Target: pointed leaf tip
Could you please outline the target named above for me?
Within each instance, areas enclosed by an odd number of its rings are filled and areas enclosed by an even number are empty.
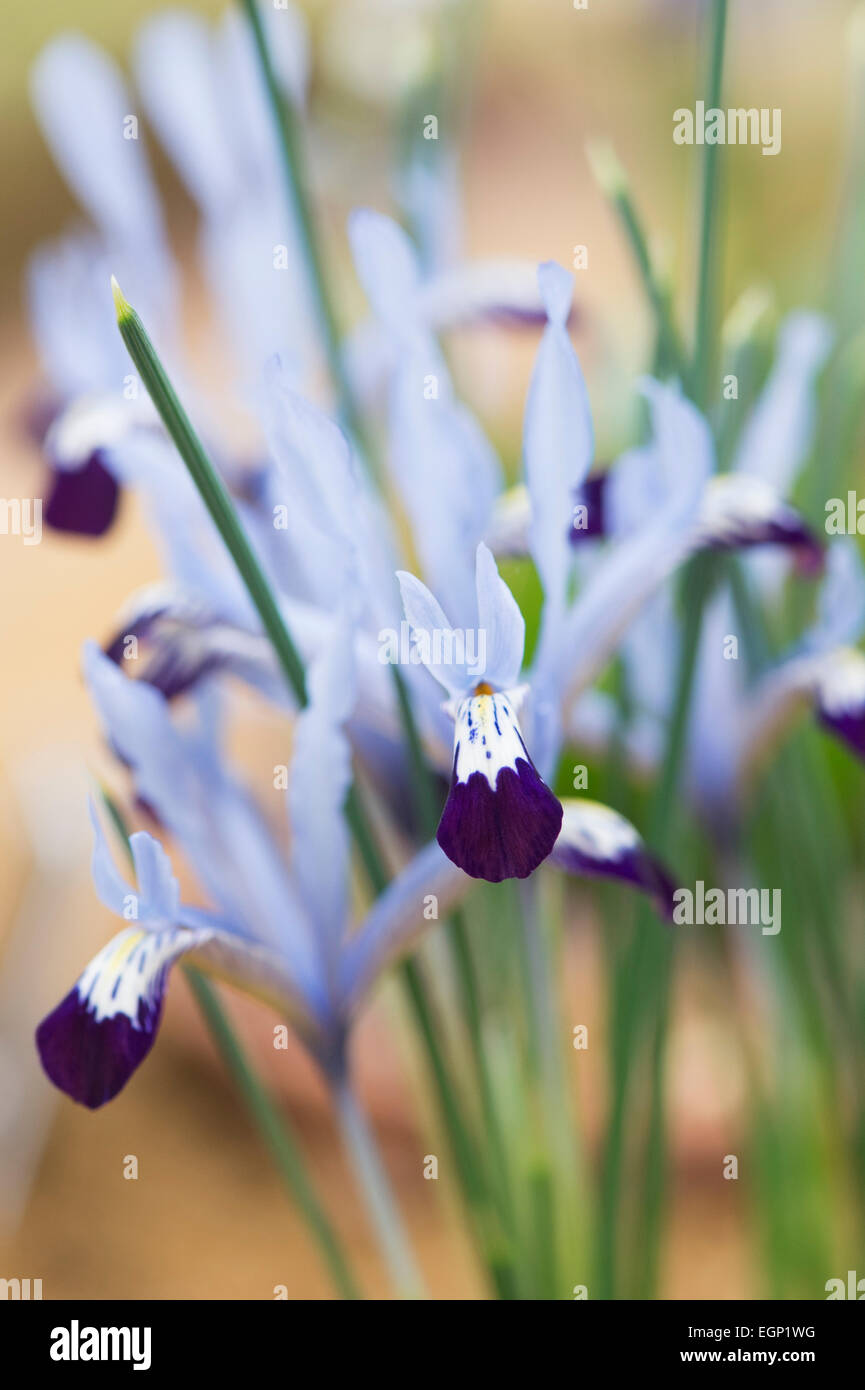
[[[586,144],[586,154],[592,172],[599,186],[608,198],[613,199],[627,191],[627,176],[624,168],[617,156],[612,145],[607,142],[598,140],[589,140]]]
[[[132,312],[131,307],[123,295],[116,278],[112,274],[111,279],[111,285],[117,319],[120,321],[130,316]]]

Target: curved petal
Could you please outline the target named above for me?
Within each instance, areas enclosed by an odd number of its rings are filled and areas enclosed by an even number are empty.
[[[388,469],[410,521],[421,570],[456,622],[465,626],[474,622],[475,590],[473,564],[475,548],[486,532],[500,483],[500,463],[478,422],[455,396],[445,360],[418,307],[419,270],[413,246],[401,228],[390,219],[365,209],[352,214],[349,230],[357,271],[374,311],[393,343],[388,398],[389,446],[387,452]]]
[[[786,318],[780,330],[777,355],[765,386],[744,428],[734,463],[737,472],[760,478],[781,496],[788,494],[811,447],[815,412],[815,380],[831,348],[832,333],[828,320],[812,312],[794,312]]]
[[[570,562],[567,522],[575,490],[584,482],[594,455],[594,438],[588,395],[579,362],[566,329],[573,287],[573,276],[552,261],[539,266],[538,279],[540,293],[547,311],[548,324],[542,339],[530,385],[525,412],[523,449],[527,484],[531,499],[530,545],[550,610],[544,621],[560,613],[565,602]]]
[[[702,808],[714,813],[733,804],[747,700],[743,662],[735,658],[739,647],[731,648],[730,640],[738,631],[737,616],[729,587],[722,586],[709,599],[704,608],[694,678],[694,686],[688,725],[688,789]]]
[[[427,333],[418,333],[408,344],[400,346],[390,385],[388,418],[389,430],[388,467],[411,524],[415,547],[425,576],[455,621],[464,627],[474,622],[475,610],[474,558],[476,547],[487,530],[500,483],[500,464],[480,425],[467,408],[455,398],[447,367],[436,343]]]
[[[161,428],[158,416],[147,395],[127,401],[118,391],[104,392],[79,393],[53,420],[45,436],[44,449],[53,463],[60,469],[71,470],[79,469],[95,456],[109,454],[135,429],[157,430]]]
[[[137,886],[133,889],[118,872],[95,807],[91,799],[88,810],[94,837],[91,871],[97,895],[102,903],[118,916],[144,924],[176,923],[180,909],[179,888],[168,857],[160,843],[146,832],[137,832],[129,838]]]
[[[103,244],[96,237],[79,233],[40,245],[30,258],[27,270],[28,307],[31,324],[46,374],[62,399],[74,402],[76,397],[90,398],[83,410],[94,424],[90,408],[95,398],[119,400],[118,385],[129,370],[129,360],[112,312],[109,264]],[[103,441],[93,433],[83,439],[76,428],[72,445],[80,456],[83,445],[92,449]]]
[[[817,619],[802,641],[803,649],[810,652],[824,651],[834,647],[852,645],[860,639],[865,629],[865,569],[856,543],[850,536],[833,541],[828,550],[825,576],[817,595]]]
[[[462,644],[463,660],[459,659],[461,646],[458,635],[451,626],[436,598],[422,582],[408,572],[398,570],[397,574],[406,618],[414,635],[419,659],[443,688],[452,696],[460,695],[469,688],[470,679],[466,662],[464,640]]]
[[[340,972],[340,988],[346,1011],[350,1011],[387,964],[406,951],[430,924],[441,920],[469,889],[472,881],[447,857],[435,841],[423,848],[390,883],[377,900],[344,949]]]
[[[409,237],[394,220],[371,209],[361,208],[351,214],[348,226],[349,239],[356,270],[363,289],[376,317],[398,337],[403,337],[416,321],[420,280],[416,254]]]
[[[75,1100],[93,1109],[115,1097],[150,1051],[159,1026],[169,969],[180,957],[189,955],[196,965],[224,977],[292,1017],[311,1040],[328,1031],[330,1013],[311,1014],[308,1001],[300,995],[283,962],[273,954],[234,935],[221,918],[199,909],[179,906],[176,921],[149,928],[138,923],[125,927],[93,958],[67,996],[39,1025],[35,1037],[43,1067],[53,1083]]]
[[[295,710],[296,704],[276,660],[271,643],[262,635],[221,619],[213,609],[173,585],[153,585],[137,593],[120,617],[104,652],[111,661],[158,690],[168,700],[199,689],[209,677],[226,674],[244,681],[280,709]],[[357,703],[351,719],[352,735],[364,729],[376,736],[398,743],[399,719],[393,688],[380,647],[372,635],[357,630],[352,636],[358,675]],[[332,639],[338,619],[318,607],[291,601],[281,607],[305,667],[315,662]],[[450,764],[451,727],[433,687],[429,687],[433,697],[429,703],[439,719],[434,730],[425,728],[426,739],[442,746],[429,749],[436,763],[445,770]],[[411,685],[418,677],[427,691],[427,678],[411,666],[406,673]],[[424,692],[413,691],[420,699]]]
[[[310,404],[294,387],[280,359],[271,359],[265,370],[265,388],[261,393],[261,411],[267,441],[274,466],[267,480],[268,502],[275,518],[280,503],[283,522],[278,534],[281,543],[291,551],[286,569],[300,572],[300,583],[292,576],[295,592],[301,592],[327,609],[336,607],[348,590],[358,610],[362,604],[360,540],[365,540],[360,488],[349,443],[340,428],[322,411]]]
[[[650,448],[654,456],[661,498],[673,521],[678,516],[684,520],[690,517],[715,469],[715,452],[710,428],[704,416],[684,395],[677,384],[662,383],[646,377],[640,386],[649,404],[652,421],[653,438]]]
[[[845,648],[835,652],[826,660],[816,683],[817,710],[820,723],[843,742],[861,759],[865,761],[865,657],[855,649]]]
[[[742,733],[738,770],[741,779],[752,778],[797,712],[810,702],[815,708],[819,722],[861,759],[865,759],[865,656],[855,648],[841,647],[813,655],[792,658],[765,676],[748,705]]]
[[[218,88],[212,30],[202,17],[183,11],[168,11],[151,18],[139,29],[135,44],[135,74],[148,116],[197,203],[211,211],[225,207],[237,190],[237,176],[232,166],[225,136],[225,93]]]
[[[479,662],[478,678],[499,689],[509,689],[517,684],[521,667],[525,642],[525,620],[508,586],[500,577],[493,554],[482,542],[477,548],[476,563],[476,576],[478,611],[478,633],[484,635],[485,661]]]
[[[752,776],[800,708],[810,700],[822,725],[839,738],[859,757],[865,757],[865,657],[851,645],[861,634],[865,616],[865,575],[855,541],[848,539],[833,542],[828,551],[827,573],[818,593],[817,618],[793,655],[763,677],[747,704],[741,730],[737,772],[740,781]]]
[[[145,920],[149,918],[176,921],[180,905],[179,887],[167,855],[161,844],[147,832],[135,832],[130,837],[129,843],[132,854],[140,897],[147,910],[146,919],[139,912],[139,920]]]
[[[711,437],[704,419],[676,388],[649,381],[644,385],[653,412],[654,444],[631,452],[612,469],[604,498],[609,498],[610,531],[618,540],[599,560],[566,617],[559,642],[548,656],[547,678],[568,704],[598,675],[645,602],[690,552],[690,536],[698,515],[713,460]]]
[[[95,646],[85,648],[85,678],[112,746],[134,773],[136,792],[178,841],[212,900],[235,929],[280,955],[313,1013],[320,1009],[323,992],[319,957],[312,929],[268,825],[252,800],[232,777],[206,729],[182,730],[172,722],[166,701],[151,685],[125,677]]]
[[[338,623],[327,648],[308,674],[309,702],[296,720],[289,785],[289,802],[293,832],[292,872],[309,917],[321,933],[323,945],[333,961],[347,925],[349,844],[343,806],[352,780],[351,755],[344,727],[354,705],[355,679],[351,637],[347,622]]]
[[[274,659],[272,647],[264,636],[221,620],[208,604],[171,585],[158,583],[136,594],[119,618],[117,630],[104,650],[115,665],[127,665],[136,678],[154,686],[168,701],[197,688],[207,676],[220,672],[236,675],[279,705],[287,703],[286,686]]]
[[[651,854],[634,826],[616,811],[604,804],[582,799],[567,799],[562,802],[564,812],[561,832],[549,860],[569,873],[584,877],[618,880],[637,888],[652,897],[661,916],[672,921],[674,884],[669,874]]]
[[[538,288],[537,266],[534,262],[514,259],[495,259],[473,261],[445,268],[425,282],[419,294],[419,308],[428,325],[437,332],[488,321],[504,325],[543,325],[546,321],[545,305]]]
[[[161,237],[158,205],[141,139],[125,137],[125,123],[135,108],[117,67],[100,48],[78,34],[65,34],[54,39],[42,50],[32,70],[31,91],[36,113],[45,137],[67,181],[100,228],[108,235],[140,245],[148,237],[156,243]]]
[[[693,548],[735,549],[771,544],[787,547],[794,552],[799,570],[807,574],[817,573],[822,569],[824,552],[818,538],[795,509],[784,501],[762,478],[744,474],[727,474],[711,480],[705,491],[693,538]]]
[[[230,113],[227,126],[237,161],[259,188],[276,180],[279,174],[279,157],[276,134],[249,23],[238,7],[230,6],[224,10],[215,32],[218,73],[217,82]],[[295,4],[276,6],[258,2],[277,81],[297,107],[303,105],[308,72],[307,36],[304,16]]]
[[[559,648],[551,662],[552,678],[566,704],[570,703],[600,674],[626,631],[643,606],[687,554],[687,538],[679,525],[667,526],[660,517],[636,534],[618,542],[604,555],[568,614]]]
[[[94,835],[94,842],[91,863],[91,874],[98,897],[102,904],[116,915],[123,916],[125,904],[133,891],[118,870],[103,831],[101,823],[92,800],[88,804],[88,812]]]

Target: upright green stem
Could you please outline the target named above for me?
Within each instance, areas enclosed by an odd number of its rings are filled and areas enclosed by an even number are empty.
[[[676,801],[676,793],[686,748],[688,722],[704,608],[709,596],[718,580],[724,558],[708,551],[697,556],[688,564],[683,581],[683,599],[685,608],[682,632],[682,644],[661,780],[656,792],[650,818],[650,831],[652,842],[661,851],[666,850]]]
[[[673,964],[672,942],[666,935],[659,940],[646,939],[645,945],[650,947],[646,993],[650,1016],[646,1032],[650,1056],[649,1075],[650,1097],[648,1135],[644,1154],[643,1197],[640,1205],[639,1276],[639,1297],[652,1298],[658,1262],[658,1243],[665,1184],[664,1067]],[[663,773],[650,820],[652,842],[665,854],[670,852],[678,787],[687,746],[688,722],[704,607],[720,570],[719,557],[710,554],[698,556],[689,568],[689,583],[686,592],[682,651]],[[639,920],[637,930],[642,934],[653,929],[648,912]]]
[[[361,1297],[334,1230],[312,1187],[299,1147],[284,1116],[276,1108],[269,1094],[251,1065],[221,1005],[217,993],[203,974],[188,966],[185,972],[194,996],[220,1053],[270,1151],[275,1165],[317,1241],[336,1286],[344,1298],[352,1300]]]
[[[640,1296],[651,1298],[657,1265],[657,1248],[664,1191],[665,1130],[664,1125],[664,1056],[670,1004],[673,953],[667,941],[656,944],[653,952],[653,986],[650,993],[651,1016],[648,1033],[651,1048],[649,1129],[644,1159],[644,1189],[641,1207],[641,1263]],[[676,794],[686,749],[688,722],[704,607],[719,574],[718,558],[710,554],[697,556],[687,567],[683,588],[685,611],[681,656],[663,772],[650,821],[653,843],[666,852],[673,823]],[[696,403],[705,410],[712,399],[712,377],[718,360],[719,248],[719,146],[705,144],[703,156],[694,364],[691,390]],[[720,107],[722,97],[728,0],[713,0],[711,12],[706,107]]]
[[[716,320],[719,296],[717,291],[718,269],[718,219],[716,215],[719,183],[719,145],[707,144],[703,146],[703,155],[697,283],[693,392],[696,403],[705,409],[712,396],[711,381],[717,355]],[[721,106],[728,0],[712,0],[705,103],[707,109]]]
[[[481,1101],[483,1120],[487,1135],[492,1165],[495,1169],[499,1201],[502,1209],[504,1223],[510,1231],[513,1225],[506,1145],[496,1101],[494,1085],[484,1037],[480,989],[464,915],[456,908],[446,928],[448,941],[458,983],[470,1041],[474,1068]]]
[[[441,1029],[433,1007],[430,994],[419,961],[407,960],[401,968],[402,981],[426,1052],[440,1111],[448,1133],[448,1138],[467,1209],[471,1218],[482,1256],[499,1298],[510,1299],[515,1296],[515,1275],[510,1251],[502,1239],[490,1210],[485,1171],[473,1136],[466,1122],[462,1104],[451,1078],[451,1071],[441,1043]]]
[[[281,154],[288,197],[295,213],[309,275],[315,294],[325,348],[344,423],[360,444],[364,441],[363,423],[356,405],[344,362],[337,323],[315,227],[304,157],[302,128],[295,108],[285,97],[278,82],[256,0],[242,0],[252,36]]]
[[[539,1132],[533,1156],[530,1184],[534,1214],[535,1260],[540,1298],[560,1297],[561,1285],[558,1262],[558,1243],[555,1217],[556,1159],[559,1168],[571,1158],[562,1139],[563,1100],[559,1042],[559,1020],[546,939],[538,908],[538,881],[531,879],[519,885],[521,943],[525,960],[526,1011],[529,1028],[529,1056],[537,1091],[540,1115]]]
[[[658,375],[676,374],[686,385],[690,368],[672,310],[668,289],[659,276],[652,259],[642,221],[634,201],[626,173],[611,147],[604,144],[592,143],[587,147],[588,158],[597,181],[617,212],[642,280],[644,289],[655,319],[656,345],[654,369]]]
[[[663,1049],[666,1032],[673,954],[666,944],[653,948],[646,934],[652,930],[651,913],[641,907],[622,971],[617,971],[613,1007],[621,1009],[628,998],[629,1016],[617,1031],[618,1042],[613,1054],[611,1114],[608,1129],[598,1233],[598,1280],[600,1297],[614,1298],[620,1290],[617,1270],[619,1215],[626,1137],[627,1104],[631,1082],[635,1044],[641,1026],[631,981],[642,978],[648,961],[652,967],[652,987],[639,1012],[647,1017],[652,1050],[650,1124],[644,1171],[644,1191],[641,1206],[643,1291],[646,1295],[656,1264],[655,1251],[646,1249],[646,1242],[656,1242],[660,1225],[659,1214],[663,1196]],[[667,847],[687,737],[688,719],[704,605],[717,575],[715,557],[702,554],[689,563],[683,585],[685,616],[681,655],[663,770],[650,821],[652,842],[663,852]],[[717,355],[717,252],[718,146],[705,144],[703,151],[694,361],[690,390],[696,403],[704,410],[711,396],[711,381]],[[721,105],[728,0],[712,0],[706,107]]]
[[[287,629],[274,596],[225,486],[205,450],[174,390],[139,316],[124,298],[116,281],[111,278],[119,329],[134,364],[168,432],[179,452],[244,582],[274,649],[291,691],[302,706],[306,701],[305,673],[302,662]]]
[[[354,1171],[381,1249],[385,1256],[394,1285],[404,1298],[426,1298],[424,1285],[407,1240],[376,1145],[366,1120],[347,1081],[333,1085],[333,1097],[345,1146],[352,1159]]]

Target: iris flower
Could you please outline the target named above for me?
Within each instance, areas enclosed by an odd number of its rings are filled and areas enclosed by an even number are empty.
[[[436,349],[418,332],[414,351],[397,370],[393,466],[412,458],[412,497],[442,494],[437,511],[417,516],[417,536],[428,570],[447,579],[448,605],[488,638],[484,671],[431,664],[448,695],[456,736],[448,735],[439,698],[414,665],[406,667],[429,757],[442,773],[455,774],[439,834],[445,851],[473,877],[525,877],[552,851],[562,820],[561,807],[544,783],[552,774],[561,744],[561,699],[569,698],[573,679],[589,681],[603,669],[634,608],[667,574],[675,536],[697,497],[700,477],[677,498],[645,511],[643,531],[612,550],[592,584],[572,603],[569,594],[570,551],[556,509],[591,462],[591,419],[578,362],[564,326],[569,312],[571,277],[552,263],[540,270],[541,297],[549,297],[555,315],[544,335],[527,407],[526,450],[537,506],[535,549],[547,592],[538,654],[521,688],[524,622],[486,547],[475,540],[489,518],[492,494],[484,503],[456,469],[462,447],[475,448],[447,388],[434,405],[412,390],[431,363],[444,371]],[[380,623],[395,623],[387,575],[376,562],[380,549],[394,550],[339,430],[294,393],[277,370],[269,373],[271,465],[264,491],[263,522],[274,497],[290,496],[291,530],[285,580],[296,596],[283,599],[283,611],[306,659],[329,624],[330,579],[348,555],[360,609],[355,634],[359,699],[348,724],[356,751],[395,804],[404,775],[398,707],[375,645]],[[275,662],[264,639],[233,619],[223,591],[189,552],[189,527],[177,520],[175,500],[173,567],[206,588],[197,606],[177,590],[148,591],[125,617],[108,651],[120,661],[124,642],[134,635],[145,649],[138,673],[171,696],[194,688],[199,681],[229,670],[280,699]],[[457,640],[449,617],[419,579],[400,573],[406,616],[429,651]],[[385,218],[365,214],[366,275],[386,273],[388,244],[407,254],[404,234]],[[519,707],[526,696],[533,734],[541,741],[543,772],[539,772],[523,737]],[[432,438],[442,446],[418,457],[411,446],[432,421]],[[471,600],[462,578],[466,538],[474,544]],[[686,409],[679,397],[657,388],[673,412]],[[262,543],[273,549],[273,529],[261,524]],[[437,469],[451,452],[455,471]],[[470,761],[482,750],[482,770]],[[307,581],[298,595],[298,576]]]
[[[497,882],[510,877],[527,878],[551,852],[562,826],[562,807],[537,772],[526,747],[516,715],[527,689],[518,685],[525,639],[525,621],[512,595],[498,574],[491,552],[482,544],[478,545],[476,567],[478,627],[485,635],[485,660],[469,674],[467,665],[436,660],[436,640],[451,652],[458,640],[434,596],[417,578],[404,572],[399,574],[406,616],[416,636],[425,636],[426,667],[449,695],[448,709],[455,723],[452,783],[436,836],[445,853],[471,876]]]
[[[854,645],[863,632],[863,578],[854,545],[838,541],[828,548],[825,576],[818,592],[818,620],[795,648],[748,682],[741,662],[725,651],[725,640],[737,633],[737,618],[727,590],[712,597],[704,616],[689,727],[687,785],[694,802],[717,823],[728,825],[740,816],[744,794],[787,722],[810,703],[822,724],[861,759],[863,752],[863,658]],[[824,552],[798,513],[781,499],[791,490],[812,443],[815,381],[831,342],[827,323],[817,315],[797,311],[782,324],[775,361],[734,453],[732,472],[710,479],[688,547],[742,548],[746,573],[764,607],[774,604],[787,569],[810,578],[822,566]],[[670,585],[664,584],[644,604],[622,639],[621,650],[633,714],[625,741],[631,767],[648,773],[659,765],[673,698],[672,677],[679,661],[680,635]],[[638,519],[644,498],[658,490],[659,464],[640,450],[635,461],[627,455],[603,477],[603,508],[596,513],[598,533],[608,533],[620,497],[625,505],[624,531]],[[596,752],[609,744],[618,716],[610,697],[590,689],[568,711],[570,739]],[[675,470],[667,486],[677,486]]]
[[[116,868],[94,811],[93,878],[99,898],[127,924],[86,967],[70,992],[39,1026],[36,1043],[47,1075],[61,1090],[92,1109],[115,1097],[150,1051],[158,1031],[170,967],[184,956],[271,1003],[291,1020],[328,1077],[337,1083],[345,1076],[347,1041],[354,1013],[384,968],[411,947],[423,929],[461,899],[472,881],[432,842],[412,857],[356,925],[352,924],[348,894],[349,846],[342,807],[351,778],[351,751],[345,728],[355,696],[352,645],[347,627],[341,622],[309,676],[310,703],[296,719],[285,812],[292,844],[287,861],[265,818],[228,769],[204,709],[190,731],[177,728],[164,695],[145,682],[130,680],[93,644],[85,652],[85,673],[109,741],[132,773],[139,798],[180,847],[215,907],[210,910],[184,904],[161,842],[141,831],[130,838],[137,883],[130,887]],[[566,802],[565,826],[553,849],[552,862],[574,874],[620,878],[652,894],[662,915],[671,914],[672,882],[647,851],[633,827],[606,807]],[[557,830],[563,809],[547,791]],[[491,560],[480,561],[492,581]],[[508,604],[501,591],[492,603]]]
[[[746,422],[729,472],[719,473],[708,427],[695,420],[690,428],[690,446],[706,453],[707,484],[690,530],[679,538],[683,551],[745,549],[779,547],[790,553],[800,574],[814,575],[822,569],[822,544],[786,497],[811,443],[815,380],[832,343],[827,323],[815,313],[799,312],[790,315],[781,328],[776,359],[762,392]],[[592,474],[569,496],[561,514],[572,545],[584,554],[592,542],[626,532],[639,520],[646,499],[656,499],[677,486],[676,468],[666,469],[657,441],[625,452],[610,468]],[[488,540],[495,554],[515,556],[527,553],[532,504],[525,486],[505,492],[498,500]],[[658,386],[647,381],[645,389],[650,396]],[[771,566],[770,556],[763,556],[764,566]],[[677,427],[670,416],[667,428]]]
[[[131,772],[137,797],[180,847],[214,907],[208,912],[180,904],[164,855],[147,836],[132,842],[140,882],[132,891],[120,882],[99,839],[94,864],[100,894],[116,909],[135,902],[137,918],[89,968],[39,1031],[40,1054],[52,1080],[91,1107],[113,1096],[153,1045],[169,966],[187,952],[274,1002],[290,1017],[329,1076],[341,1076],[351,1019],[366,990],[430,921],[423,909],[432,898],[443,913],[468,890],[472,876],[526,876],[545,858],[573,873],[622,879],[653,895],[661,914],[669,915],[673,886],[631,825],[608,808],[575,798],[561,805],[544,784],[557,757],[559,723],[543,706],[568,685],[573,660],[558,660],[557,630],[587,671],[603,665],[623,592],[667,572],[661,558],[699,493],[698,483],[648,518],[652,526],[614,551],[580,603],[567,594],[568,543],[556,519],[555,502],[589,460],[590,423],[577,360],[565,334],[570,276],[551,266],[540,275],[554,308],[530,394],[527,451],[539,498],[536,544],[548,594],[541,647],[529,676],[532,728],[543,733],[544,774],[534,767],[516,719],[525,624],[485,545],[475,549],[475,616],[487,639],[484,666],[475,672],[431,664],[450,697],[457,730],[454,782],[436,842],[416,852],[354,930],[346,900],[347,842],[342,812],[353,751],[393,788],[401,749],[393,693],[366,623],[379,620],[388,596],[376,558],[379,517],[344,436],[328,418],[297,396],[277,366],[269,372],[270,497],[289,482],[294,516],[293,595],[283,594],[283,610],[310,664],[310,706],[297,716],[288,803],[292,850],[287,864],[264,818],[227,766],[207,693],[218,673],[237,671],[271,696],[276,690],[272,659],[251,619],[232,571],[221,566],[182,474],[156,439],[146,445],[148,492],[161,503],[169,562],[189,597],[184,611],[171,590],[131,624],[138,636],[156,633],[163,659],[159,681],[128,678],[119,635],[109,655],[88,647],[84,669],[110,745]],[[405,607],[416,631],[449,628],[429,589],[402,572]],[[416,670],[418,703],[433,748],[441,711]],[[197,716],[191,731],[173,716],[170,699],[183,691]],[[578,455],[557,448],[575,417],[583,430]],[[591,664],[578,635],[598,619],[600,635]],[[541,461],[558,465],[552,488]],[[276,582],[284,569],[271,557]]]
[[[861,760],[865,758],[865,656],[855,647],[865,630],[865,576],[854,541],[837,540],[829,547],[826,576],[819,589],[815,619],[790,650],[748,681],[740,663],[722,659],[724,635],[736,629],[729,594],[719,594],[708,609],[699,652],[695,696],[690,725],[688,781],[693,798],[711,821],[722,826],[737,822],[746,794],[792,721],[810,706],[822,727]]]
[[[170,967],[187,956],[270,1002],[292,1021],[328,1076],[338,1079],[343,1073],[348,1025],[362,995],[392,955],[404,948],[423,921],[424,894],[434,894],[441,912],[457,897],[462,876],[433,843],[407,864],[354,930],[350,918],[348,892],[349,850],[343,808],[352,763],[343,725],[353,699],[352,644],[341,625],[309,678],[310,703],[296,720],[288,786],[282,812],[291,829],[291,852],[287,861],[264,817],[227,768],[204,716],[190,732],[175,726],[164,697],[146,683],[130,681],[93,645],[86,650],[84,672],[112,745],[131,768],[139,794],[184,853],[215,907],[211,912],[182,903],[165,849],[150,835],[139,831],[129,839],[138,883],[128,886],[115,866],[94,812],[93,879],[101,901],[127,923],[87,966],[68,995],[39,1026],[36,1043],[49,1078],[74,1099],[94,1109],[114,1097],[148,1053],[157,1034]]]

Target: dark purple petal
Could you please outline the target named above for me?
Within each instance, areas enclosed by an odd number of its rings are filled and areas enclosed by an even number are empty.
[[[763,523],[749,532],[743,529],[728,536],[714,538],[709,543],[709,548],[721,550],[744,549],[764,545],[779,545],[792,550],[795,567],[798,573],[806,577],[814,577],[822,573],[825,561],[825,550],[817,536],[798,514],[791,509],[785,509],[783,516]]]
[[[51,1081],[74,1100],[92,1109],[98,1108],[113,1098],[123,1087],[150,1050],[154,1042],[162,1011],[162,992],[152,1004],[140,997],[136,1022],[122,1012],[97,1020],[95,1014],[82,999],[76,985],[36,1030],[36,1041],[43,1068]]]
[[[160,691],[167,700],[172,700],[194,688],[208,675],[221,669],[224,664],[215,653],[196,652],[194,658],[184,647],[181,640],[172,644],[168,642],[151,650],[143,663],[139,678]],[[106,654],[119,665],[122,658],[122,638],[132,635],[141,636],[142,632],[132,629],[117,639],[106,650]],[[120,659],[116,656],[118,640],[121,646]]]
[[[498,882],[508,878],[527,878],[550,853],[560,831],[563,814],[561,804],[543,782],[532,764],[518,757],[515,770],[508,766],[499,769],[494,790],[484,773],[474,772],[463,782],[454,777],[437,832],[438,843],[451,860],[472,877]]]
[[[614,880],[626,883],[647,893],[654,899],[659,915],[671,921],[673,915],[675,884],[664,868],[650,852],[632,823],[611,807],[585,798],[565,800],[563,827],[551,857],[552,862],[567,872],[582,877]]]
[[[478,324],[490,323],[503,328],[544,328],[547,323],[546,311],[540,307],[534,309],[502,304],[491,304],[473,321]],[[572,327],[576,320],[576,312],[573,307],[568,317],[568,326]]]
[[[215,615],[202,604],[173,593],[165,586],[153,586],[137,599],[135,608],[130,610],[115,635],[104,647],[105,655],[124,671],[131,666],[137,678],[158,689],[170,701],[194,687],[207,675],[228,665],[228,659],[206,645],[201,636],[218,623]],[[131,638],[145,650],[133,660],[126,661],[128,643]]]
[[[574,494],[574,511],[570,519],[569,538],[572,544],[579,544],[582,540],[604,537],[606,522],[605,507],[605,497],[608,473],[604,470],[589,477]],[[585,516],[577,511],[578,507],[585,507]]]
[[[577,876],[623,882],[645,892],[654,899],[659,915],[668,920],[672,920],[674,904],[675,883],[662,864],[641,845],[615,859],[605,860],[593,857],[574,846],[568,846],[556,851],[555,862],[568,872]]]
[[[865,760],[865,708],[847,708],[836,713],[831,712],[821,707],[818,712],[818,719],[821,725],[847,745],[859,758]]]
[[[45,501],[44,518],[46,524],[59,531],[95,537],[103,535],[110,527],[116,514],[120,490],[117,481],[100,460],[99,451],[95,451],[81,468],[73,469],[52,468],[50,474],[51,482],[50,491]]]
[[[824,563],[824,549],[817,536],[806,523],[798,511],[782,499],[773,488],[756,476],[738,473],[718,475],[711,480],[703,495],[698,526],[694,538],[695,549],[735,550],[767,545],[781,546],[792,551],[795,564],[800,573],[811,575],[821,573]]]

